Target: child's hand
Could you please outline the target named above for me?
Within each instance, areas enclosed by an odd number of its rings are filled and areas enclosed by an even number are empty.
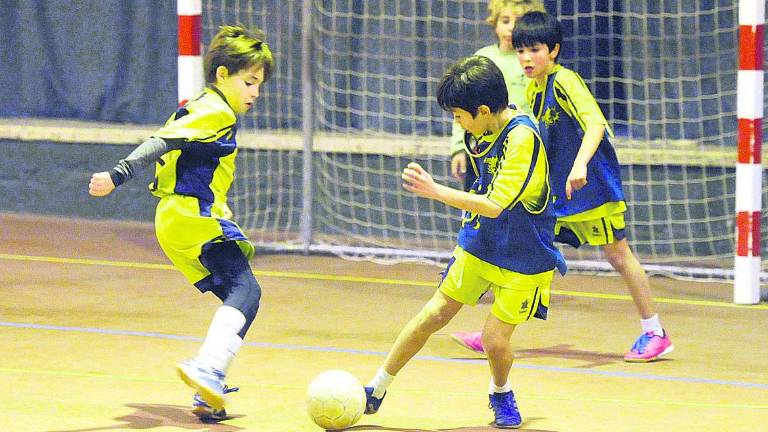
[[[459,152],[454,155],[451,160],[451,173],[454,178],[460,181],[464,180],[466,174],[467,164],[467,158],[464,152]]]
[[[89,194],[98,197],[105,196],[112,192],[116,188],[108,172],[99,172],[92,175],[89,185]]]
[[[429,198],[434,198],[437,194],[437,186],[430,174],[426,171],[417,163],[411,162],[403,171],[401,177],[404,182],[403,184],[403,188],[418,195]]]
[[[566,196],[570,201],[573,192],[579,190],[584,187],[587,183],[587,166],[582,164],[574,164],[566,182],[565,189]]]

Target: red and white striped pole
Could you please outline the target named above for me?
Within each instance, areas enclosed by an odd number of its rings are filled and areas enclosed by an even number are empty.
[[[762,142],[763,94],[763,47],[765,8],[764,0],[739,0],[739,68],[737,80],[738,154],[736,172],[736,248],[734,272],[734,302],[738,304],[756,304],[760,302],[760,287],[761,256],[760,244],[761,230],[762,186],[761,147]]]
[[[203,67],[203,60],[201,54],[201,15],[202,9],[201,0],[177,0],[178,30],[178,97],[179,105],[183,105],[187,101],[201,92],[204,86]]]

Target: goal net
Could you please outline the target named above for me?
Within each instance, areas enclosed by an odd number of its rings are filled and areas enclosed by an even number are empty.
[[[264,28],[277,60],[276,73],[238,133],[242,149],[233,199],[236,217],[261,247],[283,250],[324,251],[355,259],[440,261],[449,258],[460,220],[459,210],[416,197],[401,188],[400,173],[407,162],[418,161],[440,182],[461,187],[449,174],[450,117],[436,104],[435,89],[446,66],[496,41],[492,28],[486,24],[487,0],[398,0],[382,1],[318,0],[301,2],[205,0],[203,4],[203,42],[207,45],[219,25],[237,22]],[[566,33],[560,62],[583,75],[614,129],[628,207],[627,234],[633,249],[649,271],[699,278],[730,278],[733,263],[736,138],[736,76],[738,65],[737,3],[712,0],[683,0],[675,2],[576,0],[572,2],[545,1],[546,9],[560,18]],[[596,248],[562,248],[572,269],[608,270]],[[311,168],[311,182],[302,179]],[[311,16],[311,25],[305,26],[305,16]],[[310,85],[302,86],[302,72]]]

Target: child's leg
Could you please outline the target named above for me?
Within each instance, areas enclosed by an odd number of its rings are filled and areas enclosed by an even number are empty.
[[[649,279],[645,271],[630,249],[626,239],[621,239],[611,244],[607,244],[603,246],[607,259],[612,266],[623,278],[627,286],[634,301],[636,307],[642,319],[649,319],[655,315],[652,304]]]
[[[368,405],[375,404],[366,408],[366,413],[371,414],[377,411],[388,386],[393,381],[394,377],[411,358],[421,350],[430,336],[443,327],[453,318],[463,305],[438,290],[430,300],[415,317],[411,319],[401,331],[388,354],[383,366],[379,369],[374,377],[367,385],[367,391],[375,400],[369,400]]]
[[[635,304],[641,316],[641,325],[643,332],[633,345],[629,352],[624,357],[625,361],[634,362],[648,362],[653,361],[671,352],[674,348],[668,336],[662,327],[659,317],[653,310],[649,279],[639,262],[629,248],[627,240],[623,239],[610,244],[604,245],[604,250],[610,263],[622,276],[629,289]]]
[[[396,375],[402,368],[425,344],[431,335],[442,328],[456,315],[463,305],[447,296],[438,290],[434,295],[415,317],[411,319],[401,331],[393,345],[386,359],[383,367],[385,371],[391,375]]]
[[[483,330],[483,342],[487,355],[492,377],[489,387],[489,401],[494,413],[494,426],[500,428],[517,428],[522,424],[522,420],[509,379],[509,375],[513,360],[513,354],[509,342],[512,334],[516,326],[502,321],[493,314],[489,314]]]
[[[243,343],[243,338],[258,311],[261,293],[260,288],[254,277],[247,260],[235,242],[224,242],[207,245],[199,259],[212,274],[196,284],[200,289],[212,291],[224,304],[218,308],[209,327],[208,333],[197,355],[193,360],[181,363],[177,368],[181,377],[187,384],[196,389],[204,402],[214,410],[223,410],[225,389],[224,380],[227,369]]]
[[[487,354],[490,368],[494,384],[499,387],[503,387],[508,384],[508,378],[514,358],[510,345],[510,338],[516,327],[515,325],[503,322],[492,314],[488,315],[482,334],[483,345]]]
[[[225,373],[232,359],[242,345],[244,337],[255,317],[260,304],[261,289],[255,278],[248,262],[235,242],[212,243],[204,251],[201,260],[211,273],[211,284],[210,289],[223,303],[215,314],[205,340],[196,359]]]

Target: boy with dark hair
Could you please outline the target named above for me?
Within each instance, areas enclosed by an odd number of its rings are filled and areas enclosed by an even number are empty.
[[[482,333],[492,377],[489,389],[489,400],[494,413],[494,426],[501,428],[517,428],[522,421],[508,378],[513,359],[509,341],[516,326],[532,317],[546,319],[552,279],[556,268],[565,273],[565,262],[553,243],[555,218],[549,207],[549,188],[547,155],[533,118],[513,106],[507,106],[507,92],[502,73],[492,61],[483,56],[471,56],[451,66],[442,78],[437,97],[441,107],[452,112],[455,120],[475,138],[465,141],[471,156],[471,165],[478,177],[468,193],[439,184],[418,163],[411,163],[402,172],[403,188],[416,194],[464,210],[457,246],[434,295],[414,318],[403,328],[382,366],[365,388],[367,396],[366,414],[377,412],[394,377],[423,346],[432,334],[447,324],[465,304],[474,305],[484,292],[492,290],[495,298]]]
[[[530,112],[525,93],[529,80],[524,74],[518,60],[512,43],[511,36],[517,18],[527,12],[536,10],[545,11],[542,0],[488,0],[488,15],[485,21],[492,28],[497,39],[496,43],[479,48],[474,54],[488,57],[498,66],[504,76],[509,98],[509,103],[514,104],[523,111]],[[451,173],[454,178],[464,182],[464,191],[469,190],[474,182],[475,178],[474,170],[468,169],[469,163],[469,158],[464,149],[464,136],[466,132],[454,121],[452,129],[450,146],[451,162]]]
[[[624,213],[627,209],[622,188],[620,167],[614,150],[608,138],[613,134],[597,102],[581,77],[558,63],[563,38],[560,23],[554,16],[541,12],[529,12],[519,18],[513,33],[513,43],[526,76],[532,79],[527,91],[534,116],[539,120],[550,160],[553,209],[557,218],[555,229],[556,240],[577,247],[586,244],[601,246],[610,264],[622,277],[627,285],[641,317],[642,334],[623,359],[629,362],[647,362],[655,360],[673,350],[673,346],[653,309],[648,276],[630,249],[626,238]]]
[[[202,94],[176,110],[163,127],[108,172],[93,173],[88,192],[96,197],[110,194],[115,188],[133,177],[136,171],[156,162],[156,176],[149,189],[160,199],[156,210],[155,229],[160,246],[177,269],[202,292],[210,291],[222,301],[213,318],[204,342],[195,358],[178,364],[177,370],[182,380],[197,391],[193,403],[193,412],[203,420],[220,420],[226,418],[224,394],[234,390],[224,384],[225,373],[238,350],[259,308],[261,290],[247,261],[254,256],[254,248],[238,225],[230,220],[232,214],[227,204],[227,193],[233,181],[237,151],[236,135],[237,117],[250,109],[259,95],[259,88],[271,75],[274,59],[262,33],[237,26],[223,26],[213,39],[204,60],[207,85]]]

